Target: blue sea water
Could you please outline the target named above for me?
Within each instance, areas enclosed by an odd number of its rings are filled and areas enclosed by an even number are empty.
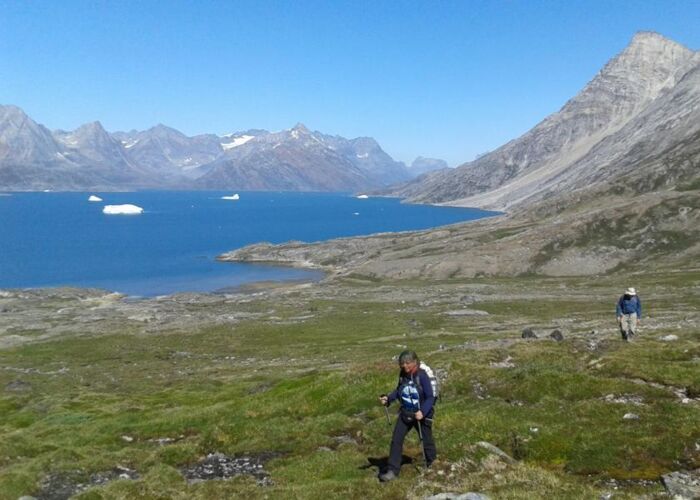
[[[346,236],[363,235],[380,232],[422,229],[494,215],[483,210],[401,204],[398,199],[380,198],[358,199],[348,194],[269,192],[241,192],[238,201],[221,200],[221,196],[232,193],[155,191],[120,193],[15,193],[0,196],[0,288],[63,286],[97,287],[138,296],[151,296],[188,291],[213,291],[255,281],[274,280],[319,279],[320,272],[271,266],[216,262],[215,257],[224,252],[258,242],[279,243],[292,240],[311,242]],[[145,208],[142,215],[104,215],[101,210],[105,205],[130,203]],[[104,202],[88,202],[89,194],[98,194]]]

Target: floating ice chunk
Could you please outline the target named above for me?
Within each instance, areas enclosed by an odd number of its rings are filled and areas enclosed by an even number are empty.
[[[368,199],[369,197],[368,195],[362,194],[355,197],[358,199]]]
[[[88,199],[88,201],[93,202],[99,202],[103,201],[102,198],[99,197],[95,195],[91,195]]]
[[[222,196],[221,199],[226,200],[239,200],[240,198],[239,194],[236,193],[231,196]]]
[[[358,212],[353,212],[353,215],[358,216],[361,214]]]
[[[140,214],[143,212],[143,208],[132,204],[126,204],[122,205],[106,205],[103,209],[103,214],[123,214],[125,215]]]

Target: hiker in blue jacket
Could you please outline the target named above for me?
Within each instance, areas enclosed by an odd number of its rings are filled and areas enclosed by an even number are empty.
[[[641,302],[636,292],[635,288],[629,287],[617,302],[616,311],[616,315],[623,340],[630,341],[635,334],[641,318]]]
[[[399,365],[401,369],[397,388],[388,395],[379,396],[380,403],[386,406],[399,399],[400,404],[400,411],[393,432],[387,470],[379,475],[379,479],[384,482],[393,480],[399,475],[402,459],[402,453],[404,438],[411,428],[415,428],[421,438],[425,461],[428,468],[435,459],[437,454],[432,434],[432,422],[435,398],[429,376],[420,366],[420,362],[416,353],[412,351],[404,351],[399,356]]]

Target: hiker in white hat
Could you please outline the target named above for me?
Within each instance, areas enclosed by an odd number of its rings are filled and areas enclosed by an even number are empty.
[[[623,340],[630,341],[635,334],[641,318],[641,302],[635,288],[629,287],[620,298],[617,303],[616,310],[617,319]]]

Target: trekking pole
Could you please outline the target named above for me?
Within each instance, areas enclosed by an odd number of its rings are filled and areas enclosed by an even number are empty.
[[[421,427],[421,421],[417,420],[416,419],[416,424],[417,424],[420,442],[423,455],[425,468],[427,469],[428,465],[427,457],[424,444],[422,432]]]
[[[390,418],[389,414],[388,407],[387,405],[383,405],[388,426],[391,426]],[[384,397],[388,396],[385,394],[383,394],[379,397]]]

